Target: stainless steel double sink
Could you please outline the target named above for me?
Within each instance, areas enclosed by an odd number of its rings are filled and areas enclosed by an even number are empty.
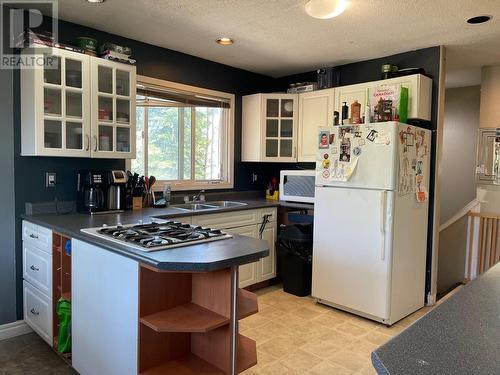
[[[171,205],[170,208],[172,208],[191,212],[195,211],[210,210],[216,210],[224,208],[236,207],[245,206],[248,204],[247,203],[234,201],[215,201],[211,202],[189,203],[175,205]]]

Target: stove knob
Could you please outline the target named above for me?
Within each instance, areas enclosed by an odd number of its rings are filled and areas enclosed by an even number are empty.
[[[109,225],[105,224],[102,224],[102,227],[107,227]]]
[[[117,227],[122,227],[123,226],[121,222],[118,222],[117,225]]]
[[[143,224],[143,220],[138,220],[138,224],[141,225]]]

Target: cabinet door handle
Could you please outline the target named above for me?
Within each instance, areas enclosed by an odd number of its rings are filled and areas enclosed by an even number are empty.
[[[37,312],[33,307],[30,311],[33,315],[38,316],[39,314],[38,310]]]
[[[98,144],[97,140],[97,136],[95,134],[93,137],[95,143],[94,148],[94,152],[97,152]]]
[[[264,230],[265,230],[266,226],[270,221],[269,218],[273,215],[269,214],[264,214],[262,220],[259,230],[259,238],[262,239]]]
[[[39,268],[34,265],[32,265],[31,264],[30,269],[34,271],[39,271]]]
[[[29,236],[29,237],[34,239],[38,239],[38,236],[31,233]]]
[[[85,151],[89,151],[90,147],[90,139],[88,134],[86,134],[86,144]]]

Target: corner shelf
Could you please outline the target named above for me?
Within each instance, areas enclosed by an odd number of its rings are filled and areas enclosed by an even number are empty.
[[[216,367],[193,354],[191,354],[184,357],[170,361],[166,363],[140,373],[140,375],[162,375],[166,374],[185,375],[224,375],[225,373]]]
[[[204,333],[222,326],[229,324],[229,318],[225,317],[194,303],[187,303],[185,304],[140,318],[140,322],[157,332],[183,332]]]
[[[232,274],[229,268],[208,272],[159,272],[146,265],[141,264],[139,274],[139,374],[144,375],[170,374],[181,375],[218,375],[227,374],[230,369],[232,327],[237,326],[237,321],[258,312],[257,295],[241,288],[237,290],[236,301],[237,318],[231,322],[232,300]],[[257,362],[256,342],[237,333],[235,353],[238,373],[254,366]]]
[[[257,295],[244,289],[238,289],[237,303],[238,319],[242,319],[254,314],[258,312],[258,308]]]

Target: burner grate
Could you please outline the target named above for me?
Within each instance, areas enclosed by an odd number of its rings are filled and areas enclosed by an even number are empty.
[[[122,226],[124,225],[118,225],[114,227],[104,227],[96,230],[97,234],[106,238],[112,239],[117,242],[122,242],[131,244],[146,249],[156,249],[167,248],[170,246],[180,246],[198,242],[212,241],[212,240],[229,238],[232,237],[218,229],[204,228],[200,226],[191,225],[173,221],[162,223],[152,223]]]

